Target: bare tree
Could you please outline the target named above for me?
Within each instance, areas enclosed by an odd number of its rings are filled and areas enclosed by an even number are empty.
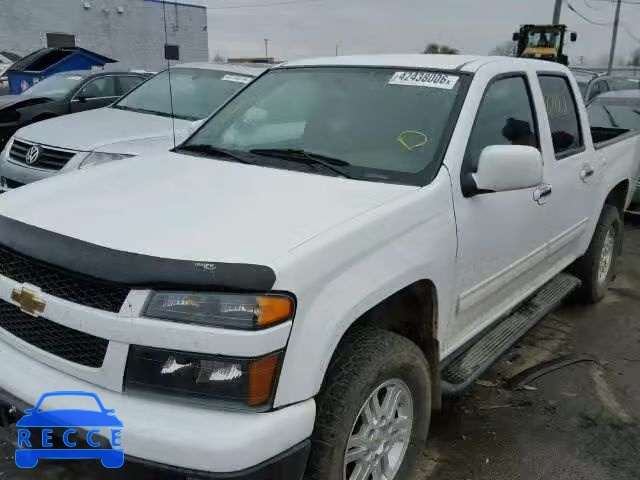
[[[422,53],[427,54],[458,54],[461,52],[457,49],[446,45],[442,45],[435,43],[429,43],[425,48]]]
[[[212,60],[215,63],[226,63],[226,58],[218,51],[217,50]]]
[[[489,55],[503,56],[512,57],[516,56],[516,43],[511,41],[505,41],[492,49],[489,53]]]
[[[640,67],[640,47],[633,52],[631,57],[628,63],[629,66]]]

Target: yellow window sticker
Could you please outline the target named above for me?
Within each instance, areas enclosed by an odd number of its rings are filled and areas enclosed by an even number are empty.
[[[410,151],[420,148],[424,146],[428,143],[428,137],[424,133],[416,131],[405,130],[398,136],[396,140],[405,148]]]

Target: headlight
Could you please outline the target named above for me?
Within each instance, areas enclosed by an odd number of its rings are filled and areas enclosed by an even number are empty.
[[[15,136],[13,136],[6,142],[5,146],[0,154],[0,158],[3,159],[8,159],[9,157],[9,153],[13,144]]]
[[[265,295],[248,295],[190,292],[161,292],[153,292],[144,311],[146,316],[156,318],[216,327],[251,330],[269,327],[292,318],[294,313],[294,301],[290,296],[281,294]]]
[[[131,345],[125,375],[125,389],[130,390],[149,390],[158,392],[200,397],[220,402],[231,407],[249,407],[253,409],[267,409],[273,397],[273,392],[281,359],[281,352],[277,352],[255,359],[224,357],[195,353],[188,353]]]
[[[90,153],[81,163],[78,168],[85,168],[89,166],[93,166],[107,162],[128,158],[134,156],[130,154],[108,153],[104,152],[99,152],[95,151]]]

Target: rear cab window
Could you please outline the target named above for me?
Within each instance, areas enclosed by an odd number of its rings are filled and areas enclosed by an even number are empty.
[[[561,74],[541,74],[538,77],[544,100],[546,112],[550,127],[553,146],[556,158],[560,160],[584,151],[584,140],[575,97],[568,78]]]

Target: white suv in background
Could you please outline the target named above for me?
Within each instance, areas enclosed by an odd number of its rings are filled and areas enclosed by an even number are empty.
[[[8,143],[0,156],[0,193],[44,178],[112,160],[116,160],[154,151],[166,151],[177,141],[183,140],[190,131],[219,107],[229,98],[265,69],[260,66],[248,66],[225,64],[194,63],[178,65],[160,73],[138,87],[109,107],[42,121],[20,129]],[[171,79],[172,103],[169,91],[169,75]]]

